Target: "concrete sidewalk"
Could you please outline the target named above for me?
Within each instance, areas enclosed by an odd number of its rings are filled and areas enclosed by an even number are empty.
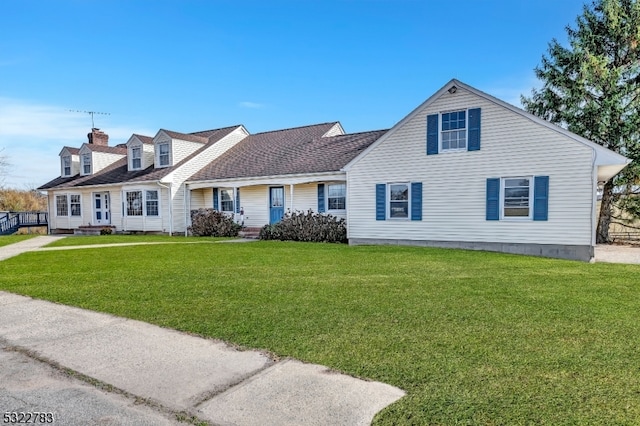
[[[46,245],[65,237],[63,236],[52,236],[49,235],[45,236],[39,236],[16,243],[3,246],[0,246],[0,261],[26,252],[38,249]]]
[[[175,424],[177,420],[191,417],[218,425],[368,425],[378,411],[404,396],[404,391],[386,384],[362,380],[334,372],[323,366],[303,363],[292,359],[276,360],[259,351],[239,351],[221,342],[197,337],[141,322],[34,299],[0,291],[0,356],[3,366],[0,376],[0,400],[5,411],[56,411],[56,424]],[[28,251],[34,250],[61,237],[35,237],[0,249],[0,260]],[[103,389],[114,389],[116,394],[106,393],[80,382],[68,384],[71,379],[56,377],[55,371],[71,371]],[[52,388],[71,392],[67,398],[51,398]],[[124,421],[129,416],[137,421]]]

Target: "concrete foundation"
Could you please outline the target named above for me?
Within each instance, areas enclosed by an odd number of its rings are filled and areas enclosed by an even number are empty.
[[[594,256],[594,247],[587,245],[562,245],[488,242],[443,241],[421,240],[389,239],[362,238],[349,238],[349,245],[398,245],[431,247],[489,251],[544,257],[583,261],[590,262]]]

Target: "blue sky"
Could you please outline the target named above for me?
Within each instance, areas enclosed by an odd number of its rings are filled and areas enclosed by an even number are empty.
[[[64,145],[80,147],[91,127],[91,116],[69,110],[106,112],[110,115],[94,115],[95,125],[110,135],[110,145],[125,142],[133,132],[153,136],[161,128],[187,133],[243,123],[251,133],[338,120],[348,132],[390,128],[453,77],[517,106],[520,94],[539,86],[533,71],[553,38],[566,42],[566,25],[573,26],[585,3],[581,0],[465,0],[451,1],[415,0],[272,1],[138,0],[0,0],[2,23],[0,31],[0,149],[12,165],[4,178],[4,186],[22,189],[37,187],[59,175],[59,152]]]

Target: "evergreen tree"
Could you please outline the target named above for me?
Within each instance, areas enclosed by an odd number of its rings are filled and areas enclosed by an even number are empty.
[[[567,27],[569,47],[562,46],[554,38],[549,44],[548,55],[543,55],[541,64],[535,70],[536,75],[543,83],[543,88],[532,91],[531,97],[521,97],[522,102],[526,110],[616,152],[635,160],[615,177],[604,184],[596,238],[598,243],[609,243],[609,229],[615,206],[632,214],[640,212],[637,194],[633,194],[640,180],[640,0],[595,0],[591,6],[584,6],[582,15],[577,18],[577,28]]]

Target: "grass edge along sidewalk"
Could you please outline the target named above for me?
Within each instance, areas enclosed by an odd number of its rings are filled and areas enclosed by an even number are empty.
[[[357,376],[387,383],[407,391],[408,395],[379,414],[375,424],[567,424],[640,423],[640,378],[636,372],[640,361],[637,313],[640,307],[639,265],[593,264],[483,252],[388,246],[352,247],[341,245],[272,242],[258,242],[250,245],[200,244],[137,246],[101,249],[99,257],[91,250],[28,253],[0,263],[0,289],[132,318],[306,361],[323,365]]]

